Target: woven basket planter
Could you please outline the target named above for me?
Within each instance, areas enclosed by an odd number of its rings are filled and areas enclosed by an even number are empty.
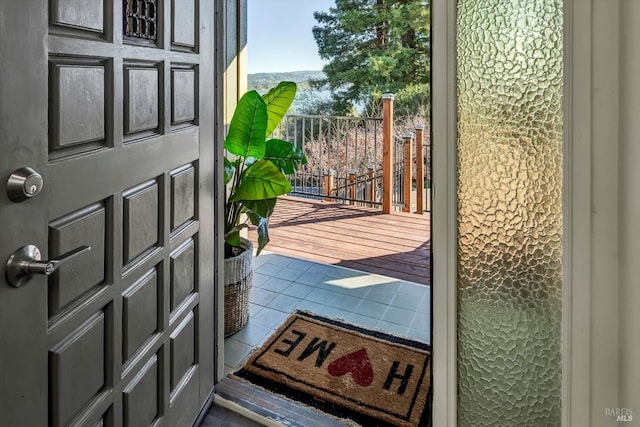
[[[253,247],[250,241],[242,239],[245,249],[241,254],[224,260],[225,290],[224,308],[225,310],[225,338],[236,333],[246,326],[249,319],[249,294],[251,289],[253,276],[252,263],[252,259]]]

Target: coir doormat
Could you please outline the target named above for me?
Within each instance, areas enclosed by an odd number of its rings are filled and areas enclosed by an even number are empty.
[[[431,351],[427,344],[348,324],[344,322],[301,311],[297,311],[288,317],[284,323],[267,341],[261,348],[255,351],[240,371],[236,375],[262,387],[340,417],[349,418],[365,426],[428,426],[431,410],[431,366]]]

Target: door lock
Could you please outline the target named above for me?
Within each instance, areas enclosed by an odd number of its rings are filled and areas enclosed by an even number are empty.
[[[24,167],[19,169],[18,169],[11,174],[7,182],[7,194],[10,200],[17,203],[27,200],[39,194],[43,187],[43,178],[37,171],[29,167]]]
[[[40,274],[49,276],[59,267],[82,253],[90,250],[91,246],[81,246],[64,254],[47,261],[42,261],[40,249],[34,245],[26,245],[11,255],[6,265],[6,279],[9,284],[14,287],[20,287],[30,281],[34,274]]]

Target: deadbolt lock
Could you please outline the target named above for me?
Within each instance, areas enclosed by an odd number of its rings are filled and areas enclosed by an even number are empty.
[[[24,201],[37,195],[40,193],[43,187],[43,177],[36,171],[29,167],[25,167],[18,169],[11,174],[7,182],[7,192],[9,199],[16,203]]]

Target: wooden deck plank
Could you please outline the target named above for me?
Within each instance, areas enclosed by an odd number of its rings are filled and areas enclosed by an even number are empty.
[[[361,217],[356,220],[339,220],[311,223],[301,223],[291,222],[284,224],[272,224],[271,228],[287,226],[307,227],[311,227],[316,230],[322,230],[329,234],[333,234],[342,229],[346,229],[358,234],[370,235],[372,239],[379,238],[378,241],[390,245],[397,244],[403,246],[419,245],[424,243],[424,235],[430,232],[428,228],[408,227],[402,227],[402,225],[391,227],[386,224],[378,222],[379,218],[373,218],[367,219],[366,224]]]
[[[367,272],[422,284],[430,284],[430,216],[403,213],[383,214],[379,209],[357,206],[343,205],[293,197],[280,197],[270,221],[270,242],[265,250],[281,254],[323,263],[338,265]],[[257,238],[255,231],[250,229],[249,238],[255,242]]]
[[[353,263],[368,265],[372,268],[376,268],[376,273],[384,274],[384,270],[421,276],[427,276],[429,272],[429,267],[423,263],[423,258],[409,257],[409,254],[397,253],[390,254],[382,251],[377,252],[373,250],[363,251],[357,250],[358,244],[341,246],[334,242],[317,238],[311,243],[302,243],[297,239],[292,239],[282,236],[278,236],[278,250],[276,250],[269,244],[268,249],[279,253],[282,247],[295,250],[298,253],[312,253],[316,256],[322,256],[325,260],[331,259],[330,264],[343,265],[346,263],[355,264]],[[384,275],[396,277],[392,273]],[[369,268],[364,271],[370,271]]]
[[[394,241],[389,241],[394,237],[381,235],[379,229],[374,231],[370,230],[365,231],[347,227],[340,227],[337,223],[335,228],[330,225],[302,225],[290,226],[286,231],[290,234],[292,229],[298,234],[318,243],[322,242],[329,247],[340,245],[339,249],[347,250],[364,255],[370,254],[376,256],[381,254],[388,255],[399,253],[414,253],[419,256],[428,256],[429,250],[422,247],[420,242],[409,241],[407,245],[407,240],[402,238],[395,238]],[[296,238],[287,233],[287,237]]]

